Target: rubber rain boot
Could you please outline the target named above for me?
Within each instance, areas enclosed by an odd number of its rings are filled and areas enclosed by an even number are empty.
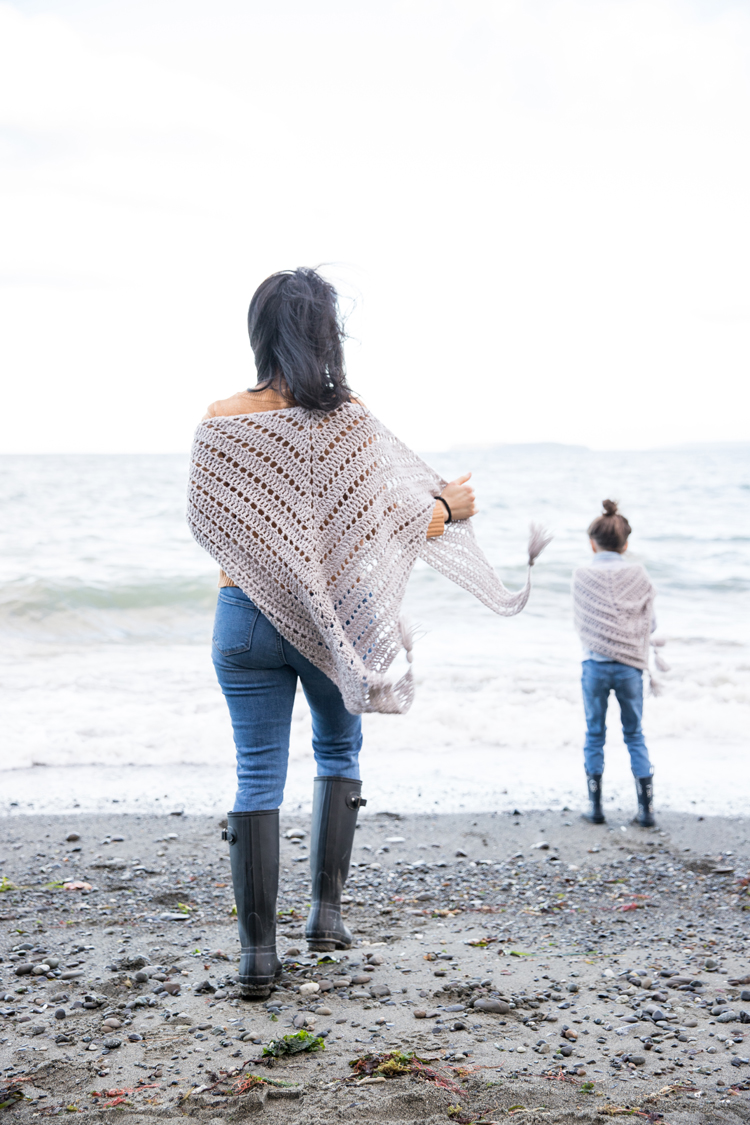
[[[361,796],[361,781],[340,777],[316,777],[314,783],[310,858],[312,882],[311,907],[306,926],[305,934],[310,950],[327,951],[350,948],[353,937],[341,918],[341,895],[348,875],[358,811],[366,802]]]
[[[267,998],[282,968],[276,952],[276,916],[279,870],[279,810],[253,812],[229,812],[226,827],[221,837],[228,842],[241,948],[239,983],[243,998]]]
[[[587,779],[589,802],[589,811],[582,814],[582,818],[594,824],[603,824],[606,822],[602,807],[602,775],[587,775]]]
[[[638,824],[643,827],[655,827],[656,824],[653,812],[653,777],[635,778],[638,806],[638,813],[635,819]]]

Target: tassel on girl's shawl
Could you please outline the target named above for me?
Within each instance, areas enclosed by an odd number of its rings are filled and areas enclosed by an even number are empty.
[[[664,646],[666,642],[664,639],[652,639],[650,643],[653,651],[654,663],[658,671],[665,673],[670,672],[670,667],[658,651],[657,649]],[[654,677],[653,673],[649,669],[649,680],[651,693],[654,697],[662,694],[664,689],[662,683]]]

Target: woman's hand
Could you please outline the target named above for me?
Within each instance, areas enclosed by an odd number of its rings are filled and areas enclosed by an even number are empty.
[[[475,495],[471,486],[467,483],[473,474],[467,473],[446,485],[441,494],[449,506],[451,511],[453,520],[465,520],[476,514]]]

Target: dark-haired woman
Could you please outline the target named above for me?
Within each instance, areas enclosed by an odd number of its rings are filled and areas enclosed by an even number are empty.
[[[476,510],[468,474],[447,484],[383,426],[351,393],[345,376],[341,326],[335,289],[313,270],[301,269],[272,275],[257,289],[249,308],[248,327],[257,370],[257,385],[212,405],[197,432],[192,455],[188,518],[193,534],[221,566],[212,653],[217,675],[230,711],[237,753],[238,787],[227,830],[241,944],[240,982],[244,996],[266,996],[280,972],[275,930],[279,859],[278,812],[285,784],[293,703],[298,679],[310,705],[316,766],[311,834],[312,903],[305,933],[313,950],[348,948],[352,939],[340,916],[341,894],[348,871],[358,810],[363,803],[358,763],[363,711],[404,712],[412,702],[411,638],[399,615],[406,581],[418,556],[473,592],[498,614],[513,615],[524,607],[530,588],[509,594],[476,546],[469,520]],[[399,680],[388,679],[388,667],[404,647],[410,668]],[[535,532],[529,547],[530,564],[545,544],[544,537]]]
[[[602,804],[602,782],[608,699],[613,690],[620,708],[623,736],[629,752],[638,801],[637,823],[645,827],[654,827],[652,766],[642,729],[643,693],[643,672],[648,670],[651,640],[656,624],[653,609],[655,590],[644,567],[626,558],[631,527],[613,500],[604,500],[602,514],[590,524],[588,533],[594,557],[590,565],[575,570],[573,583],[575,623],[583,644],[582,687],[587,730],[584,754],[590,808],[584,818],[597,825],[605,822]],[[657,665],[665,671],[666,665],[657,657]]]

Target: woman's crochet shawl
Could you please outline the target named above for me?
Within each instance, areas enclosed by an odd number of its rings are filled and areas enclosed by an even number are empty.
[[[648,669],[655,590],[644,567],[638,563],[630,566],[588,566],[577,569],[573,576],[574,624],[585,647],[614,661],[642,670]]]
[[[205,419],[197,429],[192,452],[187,518],[193,535],[290,644],[337,684],[349,712],[406,712],[414,698],[411,667],[395,683],[384,675],[402,646],[411,664],[411,635],[400,620],[400,610],[410,572],[418,556],[477,597],[496,613],[510,617],[525,608],[531,581],[518,593],[508,592],[476,544],[470,520],[448,524],[442,537],[427,540],[426,533],[437,495],[447,483],[360,404],[348,403],[329,413],[297,408]],[[529,565],[548,540],[532,527]]]

